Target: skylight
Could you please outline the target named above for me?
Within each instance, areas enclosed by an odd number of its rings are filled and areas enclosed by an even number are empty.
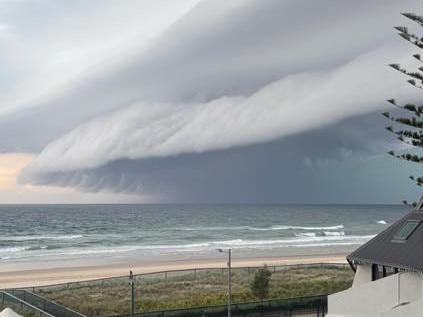
[[[416,220],[408,220],[397,232],[394,237],[394,240],[407,240],[410,236],[413,233],[420,223],[420,221]]]

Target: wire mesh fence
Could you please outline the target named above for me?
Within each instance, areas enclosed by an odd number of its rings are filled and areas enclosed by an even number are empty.
[[[281,299],[243,303],[236,303],[231,305],[231,316],[236,317],[263,317],[267,316],[272,317],[286,317],[290,316],[301,317],[323,317],[327,311],[327,296],[313,296],[309,297],[303,297],[287,299]],[[144,313],[130,314],[114,316],[112,317],[222,317],[227,316],[227,305],[212,306],[173,310],[159,311]]]
[[[267,316],[271,317],[288,316],[323,316],[326,309],[326,295],[340,289],[334,289],[322,288],[315,292],[310,292],[309,286],[301,281],[309,281],[310,276],[324,276],[319,281],[331,286],[337,282],[337,276],[352,277],[351,268],[346,264],[316,263],[274,266],[266,266],[272,273],[273,289],[279,291],[272,294],[272,298],[282,298],[293,297],[288,299],[276,299],[259,302],[247,302],[254,299],[248,290],[256,273],[262,266],[232,268],[232,279],[234,286],[234,290],[232,294],[232,316]],[[135,317],[150,317],[227,316],[226,300],[228,268],[202,268],[195,269],[153,272],[134,275],[136,299]],[[73,317],[96,316],[110,316],[131,317],[128,313],[131,299],[129,294],[130,284],[129,275],[108,278],[34,287],[23,290],[9,290],[16,299],[24,301],[36,308],[54,316]],[[290,282],[296,283],[302,288],[293,293],[279,293],[280,289],[288,290]],[[323,296],[296,297],[319,294]],[[207,306],[215,303],[222,306]],[[350,287],[344,283],[340,287]],[[185,307],[197,307],[201,307],[185,309]]]
[[[216,277],[222,276],[223,279],[227,274],[227,268],[196,268],[190,269],[163,271],[148,273],[134,274],[135,282],[155,283],[160,282],[189,281],[194,281],[202,278],[211,276]],[[27,290],[36,293],[54,290],[72,289],[76,289],[88,287],[104,287],[115,286],[120,284],[125,285],[128,283],[128,276],[118,276],[112,277],[73,282],[48,285],[25,288]],[[341,269],[350,270],[349,264],[337,263],[313,263],[311,264],[300,264],[286,265],[266,266],[274,274],[282,273],[291,270],[313,269],[314,268]],[[253,276],[260,269],[264,266],[251,266],[249,267],[239,267],[232,268],[232,275]]]
[[[11,294],[6,292],[0,291],[0,306],[3,308],[10,308],[17,312],[21,315],[27,317],[54,317],[59,315],[53,315],[46,312]]]
[[[10,290],[8,293],[18,299],[33,306],[42,311],[54,316],[69,317],[85,317],[84,315],[69,308],[49,300],[41,296],[25,290]]]

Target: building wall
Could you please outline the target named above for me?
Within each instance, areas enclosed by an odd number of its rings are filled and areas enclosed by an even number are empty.
[[[419,300],[408,304],[399,306],[392,310],[382,314],[381,317],[422,317],[423,313],[423,300]]]
[[[411,302],[418,300],[422,298],[422,284],[423,279],[422,278],[422,274],[410,272],[411,273],[400,273],[400,282],[399,286],[400,300],[400,304]],[[420,315],[423,316],[423,313]]]
[[[404,273],[400,273],[371,282],[368,282],[368,271],[366,267],[361,268],[363,269],[358,270],[357,281],[354,281],[353,285],[350,289],[328,296],[328,317],[348,316],[355,317],[383,317],[405,316],[409,317],[411,313],[403,314],[402,310],[407,306],[411,307],[418,307],[417,302],[422,300],[422,275],[410,272]],[[420,316],[423,316],[421,305],[419,308]],[[386,315],[389,311],[390,315]]]
[[[371,265],[358,265],[357,268],[354,278],[352,287],[356,287],[366,283],[368,283],[372,281],[372,274]]]

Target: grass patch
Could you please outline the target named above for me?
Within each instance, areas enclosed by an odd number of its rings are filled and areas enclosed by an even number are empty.
[[[164,274],[142,276],[136,277],[136,311],[141,312],[215,305],[224,305],[227,301],[227,278],[226,271],[216,270],[199,271],[195,274],[169,274],[166,281]],[[130,286],[127,278],[121,278],[98,282],[71,284],[67,287],[38,288],[36,292],[51,300],[89,316],[98,316],[128,314],[130,307]],[[331,294],[346,289],[352,285],[353,273],[350,268],[338,266],[310,266],[306,268],[278,267],[275,271],[270,267],[272,274],[269,293],[267,299],[296,297]],[[259,300],[250,292],[250,284],[254,277],[255,269],[233,269],[232,280],[232,286],[233,302],[244,302]]]

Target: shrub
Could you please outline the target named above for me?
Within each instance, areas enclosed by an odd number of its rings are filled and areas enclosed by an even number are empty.
[[[251,291],[254,296],[260,298],[258,299],[263,299],[267,297],[269,292],[269,284],[271,277],[272,273],[269,270],[266,265],[264,267],[259,269],[256,273],[253,281],[251,284]]]

